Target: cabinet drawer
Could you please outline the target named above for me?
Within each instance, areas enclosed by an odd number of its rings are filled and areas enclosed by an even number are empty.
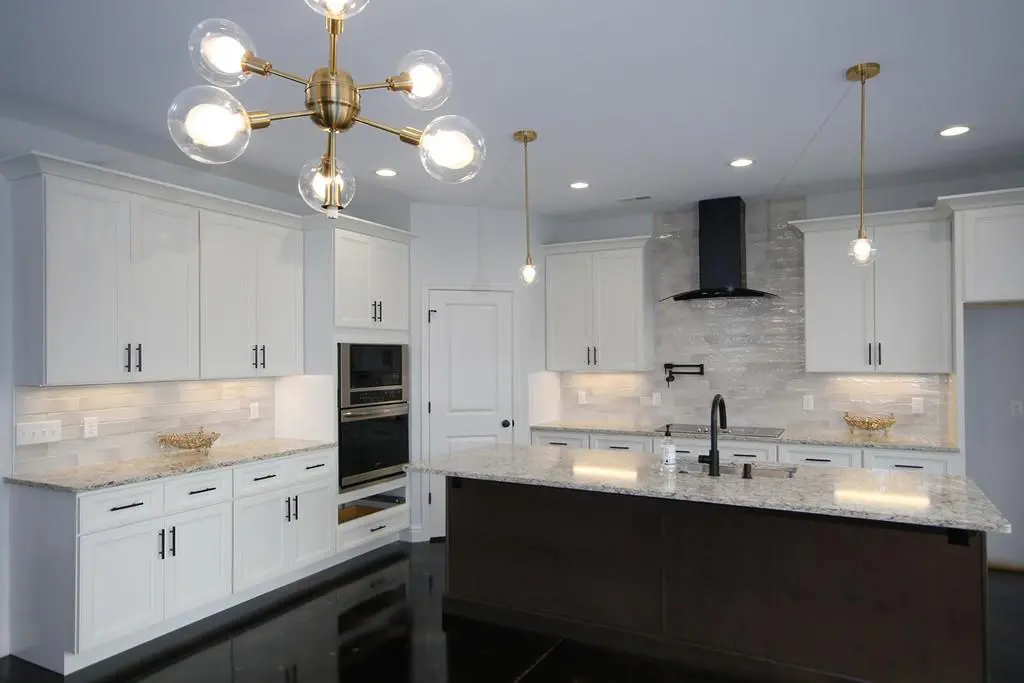
[[[848,467],[858,468],[862,466],[861,449],[849,448],[810,446],[797,446],[781,445],[779,449],[779,458],[780,462],[812,466],[818,465],[823,466]]]
[[[206,506],[232,499],[232,471],[226,468],[218,470],[193,474],[165,481],[165,510],[167,514]]]
[[[109,529],[159,517],[164,514],[164,482],[152,482],[150,483],[121,487],[95,493],[83,494],[79,499],[79,534],[85,534],[104,529]]]
[[[307,455],[293,457],[289,459],[294,475],[294,481],[304,481],[315,478],[334,474],[338,460],[338,454],[337,449],[328,449]]]
[[[234,468],[233,473],[233,488],[235,498],[254,494],[287,486],[294,481],[294,471],[287,458],[276,459],[263,461]]]
[[[347,550],[368,542],[375,538],[386,536],[408,528],[409,524],[409,508],[407,504],[402,504],[384,511],[367,516],[354,521],[338,525],[338,550]]]
[[[591,435],[591,448],[598,450],[626,451],[652,453],[653,451],[653,439],[650,437],[646,437],[626,435]]]
[[[532,442],[534,445],[549,446],[555,446],[586,449],[590,447],[590,435],[586,433],[574,432],[563,432],[559,431],[551,432],[533,430],[532,435]]]
[[[873,452],[866,448],[864,456],[865,467],[872,469],[887,469],[897,471],[915,472],[927,474],[949,474],[949,461],[945,458],[923,456],[917,452],[885,451]]]
[[[752,442],[721,442],[719,446],[720,459],[741,462],[777,462],[777,446],[773,444],[768,444]]]

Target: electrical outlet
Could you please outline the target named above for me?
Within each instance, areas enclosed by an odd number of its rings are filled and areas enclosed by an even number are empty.
[[[259,402],[250,402],[249,407],[249,419],[254,420],[259,418]]]
[[[87,439],[98,437],[98,418],[94,417],[85,417],[83,421],[83,436]]]
[[[1024,417],[1024,401],[1019,399],[1011,401],[1011,415],[1016,418],[1020,418]]]
[[[583,405],[587,404],[587,395],[585,390],[579,390],[577,393],[577,400],[579,405]]]
[[[61,441],[61,423],[58,419],[51,421],[47,421],[28,423],[18,423],[16,429],[16,441],[17,445],[29,445],[56,442]]]
[[[809,411],[814,409],[814,399],[813,395],[808,394],[803,396],[803,409]]]
[[[660,407],[662,404],[662,397],[660,392],[653,392],[651,396],[651,403],[652,407]]]
[[[911,410],[912,414],[924,414],[924,405],[922,397],[912,397],[911,402]]]

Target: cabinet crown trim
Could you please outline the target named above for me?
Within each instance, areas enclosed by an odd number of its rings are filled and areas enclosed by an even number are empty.
[[[302,217],[301,226],[304,232],[315,232],[324,230],[341,231],[366,235],[394,242],[409,244],[419,236],[406,231],[352,216],[343,215],[333,220],[317,213],[317,215]]]
[[[924,208],[870,213],[865,215],[865,227],[882,226],[945,220],[948,216],[948,211],[937,208]],[[795,227],[803,233],[820,232],[842,230],[856,230],[859,224],[859,215],[840,216],[789,221],[789,224]]]
[[[575,253],[579,252],[634,248],[643,248],[650,239],[647,235],[640,237],[617,238],[550,244],[542,245],[546,254]]]
[[[72,160],[44,153],[34,151],[27,154],[0,161],[0,174],[9,182],[40,175],[55,176],[186,205],[201,209],[207,209],[295,229],[302,228],[302,216],[295,214],[213,194],[208,192],[115,170],[101,166]]]
[[[1024,204],[1024,188],[1012,188],[1000,190],[965,194],[943,196],[938,198],[937,205],[952,211],[992,208],[1020,204]]]

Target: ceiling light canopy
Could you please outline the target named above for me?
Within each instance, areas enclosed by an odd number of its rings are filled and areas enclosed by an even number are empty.
[[[748,167],[754,164],[756,162],[750,158],[741,157],[733,160],[728,164],[735,168],[743,168]]]
[[[577,181],[570,184],[570,189],[581,190],[587,189],[591,186],[589,183],[581,181]]]
[[[401,93],[406,102],[415,109],[431,111],[446,103],[452,90],[452,73],[445,60],[430,50],[415,50],[400,61],[397,74],[377,83],[357,85],[349,73],[338,68],[337,45],[345,20],[362,12],[370,0],[304,0],[309,7],[325,16],[329,39],[328,66],[316,69],[308,78],[274,68],[270,61],[257,57],[253,41],[237,24],[225,19],[207,19],[195,27],[189,38],[189,55],[198,73],[212,85],[194,86],[177,95],[168,111],[168,128],[173,141],[190,158],[208,164],[223,164],[237,159],[246,150],[253,130],[269,127],[274,121],[293,118],[307,118],[327,133],[327,152],[304,163],[298,178],[299,193],[310,207],[335,219],[354,197],[355,177],[336,157],[336,136],[361,123],[397,136],[401,141],[418,147],[421,163],[430,176],[445,183],[463,183],[478,175],[486,156],[485,140],[479,130],[466,118],[450,115],[437,117],[421,131],[414,128],[396,128],[360,116],[362,92],[385,89]],[[253,75],[276,76],[305,86],[304,109],[280,114],[247,110],[226,88],[239,86]],[[382,168],[377,175],[390,178],[398,173]]]
[[[962,135],[970,131],[971,130],[969,126],[961,124],[957,124],[946,128],[940,131],[938,135],[945,137],[954,137]]]

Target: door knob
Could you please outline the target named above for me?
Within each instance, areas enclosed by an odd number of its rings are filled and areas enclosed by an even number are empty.
[[[511,422],[507,419],[503,420],[502,419],[501,425],[503,428],[507,428],[511,426]]]

